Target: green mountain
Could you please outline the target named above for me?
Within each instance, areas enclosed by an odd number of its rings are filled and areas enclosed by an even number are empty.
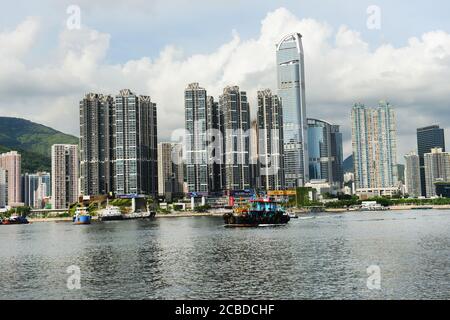
[[[5,117],[0,117],[0,153],[6,152],[12,150],[18,151],[22,156],[22,172],[51,171],[51,145],[60,143],[69,144],[78,144],[79,140],[77,137],[63,133],[48,127],[24,119]]]

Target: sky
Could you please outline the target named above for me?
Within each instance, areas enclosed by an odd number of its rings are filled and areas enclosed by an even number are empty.
[[[226,85],[237,85],[248,94],[254,119],[256,115],[256,91],[267,88],[276,90],[275,45],[285,34],[296,32],[302,33],[305,55],[307,115],[341,125],[344,136],[344,154],[351,154],[351,132],[350,113],[353,103],[360,102],[373,107],[381,100],[388,100],[395,108],[397,117],[398,161],[403,163],[403,154],[416,149],[415,131],[417,127],[438,124],[447,129],[447,141],[449,137],[450,65],[450,3],[444,0],[408,1],[323,0],[319,2],[308,0],[284,1],[254,0],[208,0],[127,0],[73,0],[9,1],[1,0],[0,25],[0,115],[20,117],[44,124],[64,132],[79,135],[78,109],[79,101],[88,92],[114,94],[127,87],[137,94],[150,95],[158,107],[159,141],[169,140],[172,130],[184,127],[183,91],[188,83],[197,82],[217,98]],[[73,5],[80,10],[80,28],[74,26]]]

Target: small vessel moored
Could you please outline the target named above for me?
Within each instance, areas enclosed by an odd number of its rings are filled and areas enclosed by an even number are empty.
[[[248,206],[243,206],[235,208],[232,213],[227,213],[223,215],[225,223],[225,227],[252,227],[282,225],[287,224],[290,220],[290,216],[286,213],[281,204],[270,198],[266,199],[251,200]]]
[[[29,224],[29,221],[25,218],[27,217],[19,216],[13,216],[7,219],[2,220],[0,224],[5,225],[12,225],[25,224]]]
[[[99,213],[99,220],[102,221],[117,221],[124,220],[124,216],[123,216],[121,211],[119,207],[113,206],[107,206],[106,208]]]
[[[76,225],[86,225],[91,223],[91,217],[88,212],[87,208],[83,208],[85,207],[81,208],[77,208],[75,214],[75,215],[73,218],[73,223]]]
[[[125,214],[124,217],[125,220],[146,219],[150,219],[155,218],[157,212],[148,210],[149,211],[140,212],[136,212],[128,214]]]

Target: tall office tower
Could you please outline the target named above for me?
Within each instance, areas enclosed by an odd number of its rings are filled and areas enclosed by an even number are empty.
[[[380,102],[378,108],[370,109],[361,104],[355,104],[352,110],[352,140],[356,186],[357,189],[371,188],[391,188],[397,186],[396,130],[394,110],[390,104],[385,102]]]
[[[398,179],[398,183],[401,184],[405,185],[405,165],[401,164],[397,164],[397,171]]]
[[[331,130],[330,134],[331,140],[331,155],[333,159],[332,162],[332,174],[333,180],[338,186],[342,188],[344,183],[343,156],[343,143],[342,134],[340,131],[340,125],[331,125]]]
[[[398,186],[397,159],[396,130],[396,121],[393,107],[387,102],[381,101],[376,109],[373,110],[373,122],[375,149],[375,174],[377,181],[376,186],[382,188]]]
[[[51,197],[51,178],[50,173],[42,172],[38,172],[34,174],[30,174],[26,173],[22,175],[22,199],[25,205],[36,209],[40,209],[44,207],[44,199]]]
[[[4,169],[0,168],[0,208],[4,208],[7,206],[8,202],[8,172]]]
[[[77,202],[79,193],[78,180],[78,163],[79,159],[78,154],[78,145],[56,144],[51,147],[52,170],[51,174],[52,184],[51,188],[52,190],[52,209],[67,209],[72,204]]]
[[[9,151],[11,152],[4,153],[0,155],[0,168],[6,170],[8,174],[8,205],[13,207],[15,206],[19,206],[22,204],[21,193],[21,156],[18,152],[14,151]]]
[[[220,111],[218,102],[215,102],[213,97],[209,96],[207,98],[207,146],[208,168],[208,183],[210,191],[218,192],[222,190],[224,185],[223,166],[223,150],[224,144],[222,128],[223,130],[223,116]]]
[[[183,187],[184,179],[182,157],[181,153],[182,145],[181,143],[162,142],[158,144],[158,189],[159,195],[165,196],[166,201],[170,201],[175,197],[183,196]]]
[[[309,165],[309,175],[311,180],[325,180],[329,183],[341,186],[343,182],[343,170],[342,165],[343,161],[342,148],[342,135],[339,131],[339,126],[317,119],[308,119],[308,143]]]
[[[105,96],[101,94],[89,93],[81,100],[79,105],[80,117],[80,184],[82,195],[105,195],[114,190],[113,183],[114,171],[113,173],[114,149],[114,100],[112,96]]]
[[[420,168],[420,164],[419,157],[416,152],[412,152],[404,156],[405,160],[405,178],[406,192],[410,197],[415,198],[421,196],[421,191]]]
[[[302,186],[309,181],[309,176],[307,136],[307,126],[305,92],[305,82],[304,57],[301,34],[297,33],[293,33],[284,37],[277,46],[276,50],[277,54],[278,95],[281,99],[283,107],[283,115],[284,153],[286,185],[290,188]]]
[[[127,194],[138,194],[156,196],[158,192],[157,141],[157,111],[156,104],[152,102],[150,96],[138,96],[127,89],[123,89],[115,98],[115,129],[116,133],[115,148],[115,160],[114,164],[115,172],[115,192],[122,195]]]
[[[444,151],[440,148],[432,148],[430,153],[425,153],[424,156],[425,173],[426,187],[426,197],[428,198],[436,196],[436,191],[435,184],[439,182],[450,182],[450,153]]]
[[[250,171],[251,181],[250,183],[252,188],[259,189],[261,188],[261,177],[259,165],[259,137],[258,120],[253,120],[251,121],[250,144]]]
[[[426,196],[426,184],[425,173],[424,154],[430,153],[432,148],[441,148],[445,152],[446,149],[445,146],[444,129],[440,129],[438,125],[434,125],[417,129],[417,143],[418,153],[420,164],[421,192],[422,196]]]
[[[225,180],[225,190],[242,190],[250,188],[250,112],[246,92],[240,91],[238,86],[229,86],[223,89],[223,93],[219,99],[219,104],[223,119],[224,144],[225,164],[224,162]]]
[[[370,188],[374,185],[374,172],[373,135],[371,110],[367,108],[362,104],[355,104],[352,109],[351,115],[352,121],[352,143],[354,167],[355,179],[355,186],[357,189]]]
[[[186,176],[188,192],[199,193],[205,194],[211,191],[209,183],[209,172],[207,148],[206,140],[207,140],[206,132],[208,124],[207,121],[207,93],[205,89],[200,87],[198,83],[190,83],[185,90],[185,123],[186,135],[185,139],[186,163]]]
[[[281,102],[277,95],[272,95],[271,90],[267,89],[257,93],[258,97],[258,110],[257,114],[258,130],[259,171],[260,179],[260,188],[267,190],[281,190],[285,188],[284,157],[283,128],[283,115]]]

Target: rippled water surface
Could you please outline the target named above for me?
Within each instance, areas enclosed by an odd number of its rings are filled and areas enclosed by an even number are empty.
[[[137,221],[94,223],[88,226],[75,226],[69,223],[36,223],[24,226],[0,226],[0,297],[6,299],[198,299],[403,299],[450,298],[450,211],[428,211],[360,213],[306,216],[290,222],[286,227],[251,229],[225,229],[221,218],[160,218],[154,221]],[[67,289],[67,268],[72,265],[80,266],[81,274],[81,290]],[[381,267],[381,290],[367,289],[367,268],[372,265]]]

